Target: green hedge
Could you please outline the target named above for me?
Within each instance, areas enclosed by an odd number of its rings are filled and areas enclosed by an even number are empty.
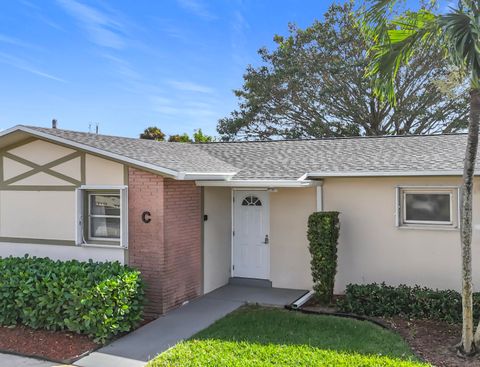
[[[144,288],[139,272],[117,262],[109,263],[80,262],[75,260],[62,262],[43,258],[18,257],[0,258],[0,325],[9,325],[22,324],[36,329],[41,328],[52,330],[67,330],[88,335],[98,342],[103,342],[121,332],[129,331],[141,321],[144,301]]]
[[[374,283],[366,285],[357,285],[351,284],[347,286],[345,297],[337,301],[337,307],[343,312],[369,316],[400,316],[417,319],[428,319],[445,321],[453,323],[460,323],[462,318],[461,294],[451,290],[434,290],[427,288],[418,286],[410,287],[405,285],[401,285],[397,287]],[[478,321],[480,314],[480,293],[474,293],[474,318]]]
[[[339,234],[339,212],[317,212],[310,215],[308,222],[308,230],[309,250],[312,258],[311,263],[311,269],[313,281],[313,288],[316,297],[320,302],[329,303],[333,301],[333,294],[335,277],[337,269],[337,245]]]

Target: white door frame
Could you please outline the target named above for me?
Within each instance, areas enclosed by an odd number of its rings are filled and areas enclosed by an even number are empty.
[[[230,250],[231,252],[231,256],[230,277],[235,277],[234,270],[234,242],[235,220],[235,204],[234,199],[236,191],[242,191],[246,192],[251,191],[266,191],[268,196],[268,208],[267,206],[268,217],[267,230],[270,241],[268,249],[269,253],[268,276],[269,280],[271,276],[271,250],[270,243],[271,245],[270,224],[270,194],[269,196],[270,190],[267,188],[231,188],[231,197],[230,201],[231,207],[231,246]]]

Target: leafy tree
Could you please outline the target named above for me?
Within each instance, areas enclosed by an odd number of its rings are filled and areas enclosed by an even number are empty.
[[[140,134],[140,139],[144,139],[160,141],[164,141],[165,139],[165,135],[158,127],[152,126],[147,128],[146,128],[143,133]]]
[[[194,142],[198,143],[211,142],[214,140],[212,136],[207,135],[203,133],[201,129],[200,128],[196,130],[194,130],[193,137]]]
[[[165,141],[166,135],[157,127],[149,127],[143,131],[140,135],[140,139],[146,139],[160,141]],[[204,134],[200,128],[195,130],[194,129],[193,137],[193,142],[210,142],[214,141],[214,137]],[[186,132],[182,134],[178,134],[170,135],[167,142],[181,142],[183,143],[192,142],[192,140]]]
[[[473,179],[478,142],[480,111],[480,3],[476,0],[459,0],[456,8],[451,8],[446,14],[439,14],[423,9],[416,12],[408,11],[396,16],[392,12],[397,0],[375,0],[365,16],[365,32],[373,36],[375,43],[371,49],[372,60],[367,75],[375,78],[375,91],[380,98],[386,98],[395,106],[400,105],[399,85],[395,83],[405,64],[408,70],[414,59],[424,48],[433,48],[438,50],[437,54],[443,61],[463,74],[469,85],[469,90],[464,94],[470,101],[467,143],[464,163],[460,233],[462,260],[462,340],[459,346],[459,352],[469,355],[480,349],[480,324],[474,335],[472,291],[472,254],[471,250],[472,234],[472,201]]]
[[[324,20],[315,22],[304,30],[290,24],[288,37],[275,36],[276,48],[272,51],[263,48],[258,51],[263,63],[258,69],[250,66],[246,70],[243,87],[234,93],[240,100],[238,109],[219,121],[217,129],[224,140],[237,139],[305,138],[334,136],[444,133],[455,132],[466,127],[468,118],[468,97],[456,89],[445,94],[436,84],[449,78],[449,63],[438,48],[425,44],[416,50],[409,59],[408,67],[401,67],[396,74],[394,82],[397,98],[395,105],[381,100],[374,94],[373,77],[365,77],[364,72],[371,59],[366,51],[374,41],[362,34],[358,14],[352,1],[341,5],[332,5],[324,16]]]
[[[185,133],[181,135],[177,134],[173,135],[169,135],[168,142],[183,142],[181,143],[191,142],[191,140],[188,134],[186,133]]]

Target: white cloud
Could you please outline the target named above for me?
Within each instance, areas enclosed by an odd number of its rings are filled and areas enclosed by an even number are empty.
[[[111,54],[106,53],[101,55],[104,58],[110,61],[114,67],[116,72],[122,77],[133,81],[142,79],[142,77],[131,65],[128,61],[122,58],[111,55]]]
[[[4,43],[9,44],[16,46],[28,48],[32,48],[35,47],[31,44],[23,41],[16,38],[11,37],[3,34],[0,34],[0,43]]]
[[[217,18],[214,14],[210,12],[205,3],[201,0],[177,0],[179,5],[186,10],[206,20],[212,20]]]
[[[67,82],[63,79],[58,77],[51,74],[45,72],[39,69],[27,61],[11,55],[0,52],[0,63],[6,64],[16,68],[30,73],[39,76],[56,81],[61,82]]]
[[[174,117],[184,116],[190,119],[198,119],[207,118],[211,119],[218,116],[218,112],[213,108],[212,104],[203,102],[179,100],[177,99],[172,99],[156,95],[150,97],[152,108],[155,112],[165,115],[176,116]]]
[[[122,49],[126,47],[124,36],[124,28],[123,24],[112,16],[95,8],[86,5],[74,0],[57,0],[58,3],[73,17],[77,19],[77,20],[87,32],[93,42],[100,46],[115,49]]]
[[[235,64],[238,67],[243,69],[247,64],[247,58],[246,53],[247,43],[246,30],[250,27],[248,22],[239,8],[233,12],[233,16],[229,26],[232,28],[231,37],[232,57]]]
[[[215,91],[210,87],[192,82],[186,81],[181,81],[171,80],[167,82],[167,83],[174,88],[178,90],[185,91],[203,93],[211,94]]]

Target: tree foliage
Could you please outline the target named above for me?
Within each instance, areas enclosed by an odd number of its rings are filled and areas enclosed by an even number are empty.
[[[193,140],[187,133],[170,135],[168,138],[168,142],[172,142],[191,143],[191,142],[200,143],[211,142],[215,140],[214,137],[204,134],[201,128],[194,130],[193,135]],[[163,133],[159,127],[153,126],[146,129],[140,135],[140,139],[146,139],[160,141],[165,141],[166,134]]]
[[[469,89],[464,94],[469,100],[469,117],[461,196],[460,230],[462,265],[462,338],[458,352],[466,355],[475,354],[480,348],[480,324],[474,334],[473,316],[472,249],[473,181],[478,147],[480,115],[480,3],[472,0],[458,0],[456,8],[450,7],[446,14],[437,14],[427,9],[404,12],[400,15],[393,13],[397,0],[375,0],[365,15],[363,26],[366,35],[370,35],[374,41],[369,53],[372,58],[367,76],[374,77],[374,91],[376,95],[394,105],[398,105],[398,87],[395,82],[403,67],[410,68],[411,60],[425,48],[437,49],[440,58],[464,75]]]
[[[263,63],[260,67],[248,67],[245,74],[243,87],[234,93],[239,99],[239,108],[218,122],[217,130],[224,140],[237,139],[306,138],[335,136],[446,133],[458,131],[466,127],[468,115],[468,100],[462,88],[450,90],[446,93],[437,84],[450,79],[450,63],[441,56],[439,48],[423,46],[410,58],[408,68],[401,65],[394,81],[397,99],[395,105],[381,100],[374,92],[374,76],[365,77],[365,70],[372,60],[367,51],[374,41],[362,33],[358,15],[354,10],[353,1],[341,5],[332,5],[326,13],[323,21],[316,21],[304,30],[290,24],[288,37],[275,36],[276,48],[272,51],[263,48],[258,51]]]
[[[165,135],[159,128],[155,126],[151,126],[151,127],[146,128],[143,133],[140,134],[140,139],[154,140],[159,141],[164,141],[165,139]]]
[[[187,143],[192,141],[187,133],[182,133],[184,134],[179,135],[181,134],[170,135],[168,139],[168,142],[176,142]]]
[[[201,129],[200,128],[196,130],[194,130],[193,137],[194,142],[198,143],[202,143],[211,142],[214,140],[212,136],[207,135],[203,133]]]

